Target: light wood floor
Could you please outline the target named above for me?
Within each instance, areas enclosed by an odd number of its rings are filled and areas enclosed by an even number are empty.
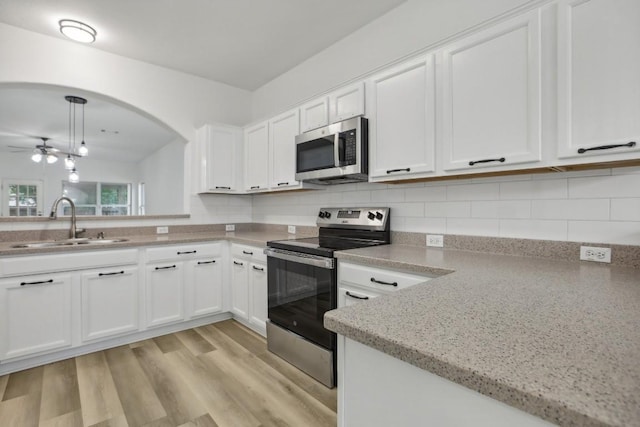
[[[330,390],[268,351],[264,339],[233,320],[229,320],[66,360],[0,377],[0,426],[21,427],[39,426],[54,427],[93,426],[97,427],[144,426],[154,427],[175,426],[203,427],[216,426],[336,426],[336,389]]]

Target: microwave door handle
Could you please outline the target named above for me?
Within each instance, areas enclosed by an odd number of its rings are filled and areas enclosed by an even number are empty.
[[[341,166],[340,145],[340,132],[336,132],[334,135],[334,163],[335,167],[339,167]]]

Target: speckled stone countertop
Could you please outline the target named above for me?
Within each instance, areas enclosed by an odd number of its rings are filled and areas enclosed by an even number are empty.
[[[204,242],[220,240],[227,240],[232,242],[257,246],[266,246],[266,241],[291,239],[302,237],[287,233],[266,231],[243,231],[241,232],[215,232],[181,233],[161,235],[134,235],[108,236],[109,239],[126,238],[126,242],[111,243],[103,245],[77,245],[41,248],[12,248],[20,242],[0,242],[0,256],[25,255],[33,255],[74,251],[99,250],[145,246]]]
[[[562,426],[640,426],[640,270],[583,262],[569,262],[535,258],[438,249],[395,244],[391,245],[337,252],[339,260],[384,268],[399,269],[440,276],[422,285],[417,285],[389,295],[326,313],[324,323],[327,328],[402,360],[530,413]]]

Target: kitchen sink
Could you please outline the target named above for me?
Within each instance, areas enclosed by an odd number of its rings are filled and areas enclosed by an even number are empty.
[[[22,243],[10,246],[13,248],[39,248],[60,247],[78,245],[103,245],[124,242],[128,241],[128,239],[97,239],[82,238],[78,239],[71,239],[59,241],[38,242],[26,243]]]

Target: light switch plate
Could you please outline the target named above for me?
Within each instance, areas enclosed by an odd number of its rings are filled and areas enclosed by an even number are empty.
[[[426,237],[426,246],[431,247],[443,247],[444,245],[443,235],[433,235],[427,234]]]
[[[291,234],[295,234],[296,232],[296,226],[290,225],[288,227],[288,233]]]
[[[235,231],[235,225],[233,224],[229,224],[225,225],[225,231],[229,232],[230,231]]]
[[[157,229],[157,234],[168,234],[168,226],[158,226]]]

